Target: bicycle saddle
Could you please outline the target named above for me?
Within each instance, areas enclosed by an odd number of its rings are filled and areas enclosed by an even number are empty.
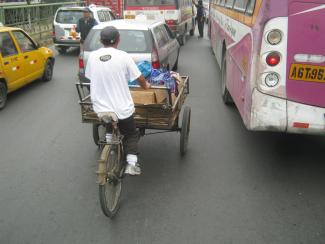
[[[100,120],[106,123],[117,122],[118,122],[118,118],[116,114],[113,112],[101,112],[97,114]]]

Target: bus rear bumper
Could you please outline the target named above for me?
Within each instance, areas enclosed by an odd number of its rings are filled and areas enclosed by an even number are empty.
[[[265,131],[263,130],[272,131],[276,131],[285,132],[287,125],[286,100],[279,98],[267,95],[260,92],[256,89],[254,89],[252,96],[251,116],[249,129],[254,130],[258,130]]]
[[[290,101],[280,98],[264,94],[255,89],[254,89],[252,97],[251,119],[249,128],[252,130],[261,130],[285,132],[292,133],[325,135],[325,108],[307,105]]]

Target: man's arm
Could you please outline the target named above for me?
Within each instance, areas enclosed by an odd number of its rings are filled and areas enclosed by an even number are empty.
[[[145,78],[141,73],[134,61],[129,54],[125,53],[125,58],[127,73],[127,78],[130,82],[131,81],[137,80],[142,88],[145,89],[149,89],[150,87],[150,83],[147,82]]]
[[[149,82],[147,82],[147,81],[143,75],[142,75],[137,79],[140,85],[143,89],[149,89],[151,86]]]

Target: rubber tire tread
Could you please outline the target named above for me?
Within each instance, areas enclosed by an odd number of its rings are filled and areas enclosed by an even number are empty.
[[[0,90],[4,89],[3,90],[5,91],[3,99],[3,101],[0,105],[0,110],[1,110],[6,106],[7,96],[7,88],[5,83],[4,82],[0,82]]]
[[[222,86],[224,85],[221,85],[222,95],[222,99],[224,103],[224,104],[229,105],[230,105],[234,104],[233,100],[225,84],[225,88],[223,91]],[[226,68],[224,68],[224,65],[226,65],[226,57],[227,53],[225,53],[222,61],[221,74],[221,84],[225,81],[223,81],[225,75],[228,75],[223,73],[226,72]]]
[[[181,131],[180,140],[180,152],[183,157],[186,154],[188,145],[189,134],[190,130],[191,114],[191,108],[187,106],[184,109],[183,114]]]
[[[104,185],[99,185],[99,197],[101,209],[105,216],[112,218],[115,216],[118,211],[120,207],[120,202],[121,190],[120,192],[117,201],[115,209],[113,210],[112,211],[107,208],[106,201],[105,187],[109,184],[108,182]],[[108,149],[112,146],[106,145],[105,145],[102,151],[101,158],[102,160],[106,160],[107,162],[107,164],[109,164],[108,159],[109,161],[109,156],[112,149]],[[120,181],[119,183],[121,188],[122,181]],[[114,162],[114,166],[117,163],[119,162]],[[106,167],[112,167],[112,165],[108,166]]]

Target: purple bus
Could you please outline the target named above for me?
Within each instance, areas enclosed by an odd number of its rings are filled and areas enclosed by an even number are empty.
[[[238,109],[246,127],[251,130],[268,130],[293,133],[325,134],[325,0],[215,0],[210,3],[209,34],[211,45],[221,70],[221,86],[223,101],[227,104],[234,103]]]

